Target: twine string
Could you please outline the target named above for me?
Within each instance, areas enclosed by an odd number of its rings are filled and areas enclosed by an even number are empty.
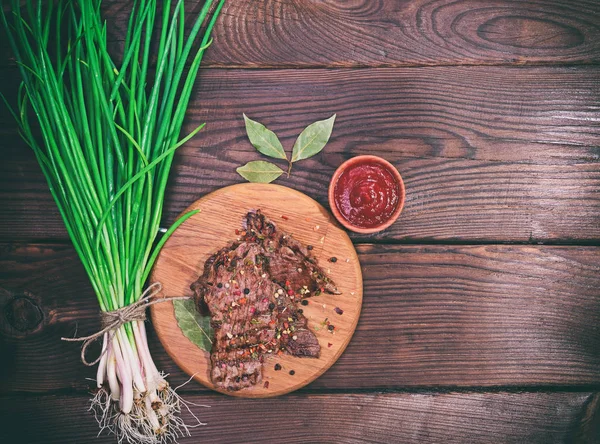
[[[109,341],[112,340],[117,330],[123,325],[129,322],[146,320],[146,308],[152,305],[165,302],[177,300],[187,300],[192,298],[189,297],[155,298],[162,290],[161,282],[154,282],[143,292],[139,300],[129,305],[112,311],[104,312],[100,311],[101,329],[95,333],[88,336],[73,338],[66,338],[62,337],[61,340],[68,342],[83,342],[81,353],[81,360],[84,365],[91,366],[97,364],[108,350],[106,346],[99,356],[92,362],[87,361],[85,356],[88,347],[106,334],[110,332]]]

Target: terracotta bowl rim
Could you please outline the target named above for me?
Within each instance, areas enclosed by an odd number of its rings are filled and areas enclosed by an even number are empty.
[[[385,159],[374,155],[357,155],[345,161],[337,168],[332,177],[329,184],[328,195],[329,204],[332,212],[339,223],[349,230],[355,232],[363,234],[370,234],[382,231],[389,227],[397,220],[403,209],[405,201],[406,192],[404,182],[399,172],[395,166]],[[354,225],[347,221],[338,209],[334,197],[334,190],[338,180],[343,171],[349,166],[355,163],[366,160],[375,161],[386,167],[395,178],[399,186],[400,196],[397,208],[388,220],[380,225],[370,228],[362,228]]]

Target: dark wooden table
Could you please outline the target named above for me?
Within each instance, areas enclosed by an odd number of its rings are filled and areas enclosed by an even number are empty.
[[[305,389],[276,399],[243,400],[215,394],[194,383],[181,389],[187,399],[213,407],[193,409],[208,424],[180,442],[233,443],[414,443],[439,442],[540,443],[600,443],[600,1],[286,0],[230,0],[223,11],[191,105],[187,129],[206,121],[207,129],[179,151],[166,202],[165,226],[193,200],[222,186],[240,182],[234,168],[259,157],[245,136],[242,112],[276,130],[288,149],[306,124],[338,113],[332,140],[321,154],[298,166],[292,177],[278,182],[301,190],[325,205],[328,180],[341,161],[366,152],[389,158],[404,176],[408,198],[401,219],[390,229],[374,236],[353,236],[363,266],[365,293],[363,313],[354,338],[336,365]],[[87,410],[89,381],[96,373],[80,363],[78,346],[61,342],[59,337],[96,331],[98,324],[95,298],[34,158],[19,138],[8,113],[2,107],[0,124],[0,443],[114,442],[114,437],[95,438],[99,428]],[[0,39],[0,88],[12,98],[18,77],[4,40]],[[115,48],[124,34],[127,1],[113,0],[105,8]],[[151,350],[159,366],[176,386],[188,379],[169,358],[150,329]]]

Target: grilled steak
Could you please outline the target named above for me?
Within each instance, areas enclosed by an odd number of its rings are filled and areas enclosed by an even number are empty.
[[[296,356],[319,357],[320,347],[317,339],[307,326],[307,320],[296,305],[302,298],[317,294],[321,291],[337,292],[335,285],[323,273],[307,250],[289,235],[278,232],[275,225],[259,212],[248,212],[245,222],[245,232],[238,241],[212,255],[206,262],[202,276],[191,285],[199,311],[210,314],[215,336],[211,352],[211,379],[216,386],[230,390],[237,390],[254,385],[262,380],[262,366],[263,356],[281,351]]]
[[[246,236],[254,239],[265,247],[265,254],[268,260],[268,267],[271,278],[295,293],[300,294],[305,297],[324,291],[335,294],[339,293],[334,283],[324,275],[323,271],[317,266],[316,259],[310,255],[308,249],[295,239],[285,233],[278,233],[274,224],[258,211],[254,212],[249,212],[245,220]]]

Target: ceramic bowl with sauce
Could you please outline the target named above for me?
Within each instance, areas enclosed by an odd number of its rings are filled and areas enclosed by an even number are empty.
[[[374,233],[385,229],[395,222],[403,209],[405,198],[405,188],[401,175],[391,163],[377,156],[367,155],[362,155],[350,159],[343,163],[335,172],[330,182],[328,196],[331,209],[335,217],[343,226],[352,231],[365,234]]]

